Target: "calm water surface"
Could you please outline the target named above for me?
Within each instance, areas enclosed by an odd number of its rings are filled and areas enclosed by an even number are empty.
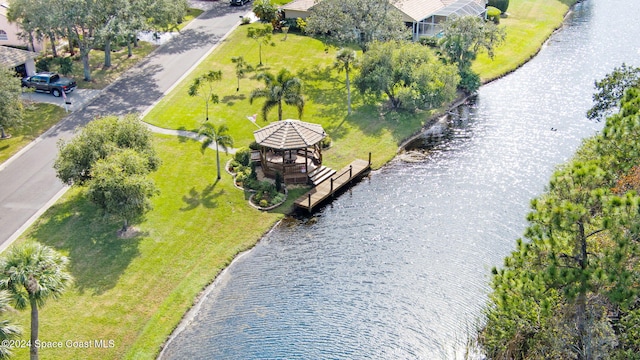
[[[163,359],[260,359],[271,358],[304,359],[460,359],[467,333],[478,321],[489,290],[488,283],[491,266],[499,266],[524,230],[529,200],[542,192],[555,166],[569,159],[583,138],[594,135],[603,125],[586,121],[585,111],[590,107],[593,81],[623,63],[640,66],[640,1],[588,0],[578,5],[562,30],[553,36],[535,59],[516,72],[481,89],[476,100],[442,128],[442,138],[428,154],[411,163],[397,159],[350,190],[320,212],[313,221],[287,221],[270,233],[250,252],[236,261],[215,283],[189,324],[171,341],[163,355]]]

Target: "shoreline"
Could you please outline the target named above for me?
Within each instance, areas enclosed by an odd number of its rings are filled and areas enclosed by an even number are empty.
[[[285,214],[285,218],[277,221],[248,248],[237,253],[229,263],[217,274],[213,278],[198,294],[194,299],[192,305],[183,315],[178,323],[160,346],[160,350],[155,359],[161,360],[167,348],[175,339],[179,335],[192,323],[205,300],[222,281],[222,277],[226,274],[230,267],[246,255],[250,254],[263,239],[277,228],[286,218],[291,216],[293,212]],[[371,171],[376,171],[381,169],[398,157],[405,149],[406,145],[420,136],[427,131],[446,116],[448,112],[464,104],[469,98],[476,94],[461,94],[450,104],[441,111],[434,115],[428,118],[425,124],[412,134],[406,138],[399,144],[395,155],[389,160]],[[568,9],[559,25],[554,28],[534,53],[529,56],[514,68],[506,71],[498,76],[486,80],[482,82],[482,86],[503,78],[516,71],[536,57],[552,36],[564,28],[567,19],[573,12],[573,6],[585,0],[576,0]]]

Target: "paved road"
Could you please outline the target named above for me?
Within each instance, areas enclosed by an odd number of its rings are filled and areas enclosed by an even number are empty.
[[[78,126],[85,124],[97,116],[112,114],[120,115],[132,112],[142,113],[156,102],[204,56],[239,22],[241,16],[249,11],[249,7],[230,7],[226,1],[213,3],[212,8],[190,23],[181,34],[162,46],[105,90],[82,110],[74,112],[31,145],[27,150],[0,166],[0,250],[13,240],[29,223],[54,202],[56,198],[64,192],[64,186],[56,177],[52,167],[57,151],[56,143],[61,139],[69,139]]]

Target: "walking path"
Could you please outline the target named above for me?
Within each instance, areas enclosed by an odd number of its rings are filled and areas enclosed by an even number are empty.
[[[238,25],[240,17],[246,15],[248,8],[242,7],[231,7],[225,2],[213,2],[210,9],[195,19],[176,37],[160,47],[104,90],[96,97],[88,101],[84,107],[75,111],[20,152],[0,166],[0,180],[3,190],[0,194],[0,251],[2,251],[65,192],[67,188],[56,177],[53,164],[57,151],[57,141],[71,139],[76,128],[87,123],[96,117],[112,114],[121,115],[134,112],[145,113],[202,61],[230,31]]]

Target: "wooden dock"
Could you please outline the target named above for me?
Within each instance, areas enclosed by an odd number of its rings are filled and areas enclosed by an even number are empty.
[[[317,185],[304,195],[299,198],[294,202],[297,207],[305,209],[310,212],[318,205],[341,189],[343,187],[354,179],[357,178],[370,169],[370,162],[365,160],[357,159],[352,162],[352,163]]]

